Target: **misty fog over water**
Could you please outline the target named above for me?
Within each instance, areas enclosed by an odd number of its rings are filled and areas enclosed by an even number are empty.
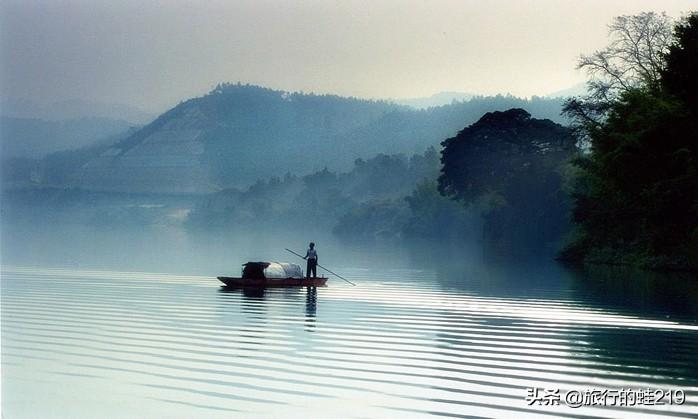
[[[218,275],[236,276],[240,273],[241,264],[250,261],[287,261],[301,264],[305,268],[303,261],[283,249],[288,248],[304,254],[309,241],[316,241],[322,256],[322,263],[330,267],[360,266],[373,267],[410,267],[419,263],[413,258],[428,254],[431,244],[397,247],[392,243],[345,243],[325,232],[314,229],[307,231],[287,231],[261,226],[257,229],[249,228],[238,231],[190,231],[178,226],[105,226],[70,224],[59,224],[7,223],[2,226],[2,265],[8,265],[87,269],[156,272],[177,274]]]

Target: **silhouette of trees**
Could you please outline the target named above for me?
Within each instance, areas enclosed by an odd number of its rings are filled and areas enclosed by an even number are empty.
[[[666,56],[666,63],[661,73],[661,81],[664,89],[686,104],[686,110],[695,114],[698,110],[698,75],[698,30],[698,13],[693,13],[675,27],[675,37]]]
[[[648,12],[636,15],[616,17],[609,26],[609,42],[608,46],[589,55],[581,55],[576,68],[585,70],[589,77],[587,84],[588,95],[581,98],[573,98],[567,101],[564,107],[565,114],[571,118],[578,133],[586,135],[596,129],[603,120],[613,103],[626,93],[638,88],[643,88],[655,90],[659,88],[660,77],[665,65],[664,57],[672,41],[672,21],[667,15]]]
[[[563,167],[576,151],[575,142],[570,130],[551,121],[532,118],[524,109],[511,109],[504,112],[493,112],[485,114],[478,122],[462,130],[458,135],[443,142],[442,160],[443,166],[438,182],[440,193],[477,206],[485,218],[484,239],[498,249],[517,252],[522,249],[538,249],[559,239],[568,226],[568,201],[563,190]]]
[[[584,126],[590,142],[589,154],[575,161],[581,172],[574,194],[573,220],[580,226],[579,236],[562,253],[562,258],[587,261],[634,264],[649,267],[682,269],[698,266],[698,134],[695,81],[698,52],[698,16],[694,14],[677,25],[674,38],[668,42],[663,34],[665,19],[660,20],[661,25],[652,26],[660,35],[654,38],[643,37],[644,42],[657,42],[652,59],[653,70],[640,78],[628,78],[628,87],[618,91],[616,96],[608,102],[603,119]],[[647,13],[633,19],[627,18],[622,22],[634,22],[648,17]]]

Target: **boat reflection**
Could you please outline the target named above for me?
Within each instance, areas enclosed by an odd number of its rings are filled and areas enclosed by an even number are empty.
[[[318,297],[317,287],[293,288],[236,287],[221,286],[218,291],[224,302],[223,311],[228,312],[232,307],[237,306],[244,312],[256,318],[266,313],[268,308],[276,306],[299,306],[304,308],[305,320],[305,330],[313,332],[316,326]],[[303,305],[303,296],[305,293],[305,300]]]
[[[306,331],[313,332],[316,326],[317,302],[317,287],[307,287],[306,292],[305,315]]]

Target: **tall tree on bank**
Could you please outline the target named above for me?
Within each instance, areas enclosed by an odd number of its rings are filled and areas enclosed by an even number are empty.
[[[586,71],[589,76],[587,83],[587,96],[569,99],[565,105],[565,114],[572,119],[574,128],[578,135],[584,138],[592,133],[604,120],[613,105],[625,94],[637,89],[657,90],[660,85],[660,77],[665,65],[664,57],[672,41],[672,21],[667,15],[648,12],[632,16],[620,16],[615,18],[609,26],[609,34],[610,42],[608,46],[589,55],[581,55],[576,68]]]
[[[650,13],[617,18],[611,27],[612,43],[604,52],[592,55],[600,65],[590,65],[590,57],[582,56],[579,66],[590,71],[589,94],[586,98],[569,100],[564,111],[575,123],[576,132],[589,142],[589,154],[575,162],[580,172],[574,195],[573,219],[579,225],[579,235],[561,254],[562,259],[620,264],[630,264],[653,268],[690,269],[698,267],[698,131],[696,127],[696,70],[698,17],[695,13],[677,25],[673,37],[667,38],[665,34],[672,29],[666,16]],[[609,61],[610,57],[618,64],[602,66]]]
[[[477,122],[460,131],[457,136],[444,141],[441,161],[443,165],[438,187],[441,194],[455,198],[466,204],[474,204],[480,211],[484,219],[483,236],[485,244],[490,250],[503,251],[507,254],[536,253],[545,248],[554,247],[569,227],[569,199],[563,189],[565,165],[577,151],[574,138],[570,130],[549,120],[536,119],[523,109],[512,109],[502,112],[491,112],[486,114]]]

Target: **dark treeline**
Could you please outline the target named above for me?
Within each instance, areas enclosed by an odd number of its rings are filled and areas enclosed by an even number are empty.
[[[566,106],[566,112],[575,122],[575,127],[590,147],[590,152],[575,161],[579,173],[574,194],[574,220],[578,226],[577,236],[561,255],[567,260],[637,265],[647,267],[675,269],[698,269],[698,77],[698,14],[693,14],[676,25],[672,33],[672,25],[667,16],[645,13],[640,15],[617,17],[611,27],[614,44],[590,57],[583,56],[579,65],[592,73],[589,97],[570,100]]]

